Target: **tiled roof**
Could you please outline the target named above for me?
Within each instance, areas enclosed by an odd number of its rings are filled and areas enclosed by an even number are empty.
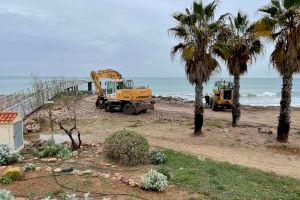
[[[0,123],[7,123],[11,122],[17,117],[18,113],[14,112],[0,112]]]

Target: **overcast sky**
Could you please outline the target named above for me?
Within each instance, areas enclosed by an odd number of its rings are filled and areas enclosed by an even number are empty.
[[[172,61],[170,57],[170,49],[175,41],[168,35],[167,30],[175,24],[171,16],[174,12],[183,10],[191,5],[192,0],[153,0],[149,1],[139,0],[38,0],[0,0],[0,76],[28,76],[33,73],[43,76],[88,76],[91,70],[108,67],[112,67],[128,77],[185,77],[183,65],[178,60]],[[266,0],[221,0],[218,9],[218,14],[227,12],[236,13],[241,10],[248,14],[252,20],[260,16],[256,9],[270,2]],[[269,45],[265,50],[264,55],[257,58],[256,62],[251,65],[247,77],[276,77],[277,75],[269,64],[269,57],[273,45]],[[225,66],[222,71],[216,77],[228,77]]]

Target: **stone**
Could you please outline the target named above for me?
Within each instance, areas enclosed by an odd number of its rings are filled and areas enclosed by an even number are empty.
[[[268,127],[266,128],[259,127],[258,129],[258,133],[265,133],[271,135],[273,134],[273,131],[269,128]]]
[[[121,175],[122,174],[116,173],[115,172],[114,176],[117,177]]]
[[[134,181],[129,181],[128,185],[131,187],[135,187],[136,185]]]
[[[77,157],[79,153],[77,152],[79,151],[73,151],[72,153],[73,157]]]
[[[107,166],[111,166],[111,164],[106,162],[101,162],[100,165]]]
[[[109,174],[103,174],[103,177],[108,178],[112,175]]]
[[[36,166],[35,171],[41,171],[42,169],[42,167],[37,167]]]
[[[58,173],[62,171],[62,169],[60,168],[55,168],[54,171],[56,173]]]
[[[46,172],[52,172],[53,171],[52,167],[47,166],[45,169]]]
[[[117,181],[122,181],[124,177],[123,176],[119,176],[117,177],[116,178]]]
[[[122,180],[123,183],[128,184],[129,184],[129,183],[131,179],[128,179],[124,177]]]
[[[0,166],[0,170],[6,169],[8,167],[6,166]]]
[[[82,171],[82,175],[89,174],[93,173],[92,172],[92,170],[84,170],[86,171]]]
[[[91,176],[94,177],[98,177],[100,174],[97,172],[92,172]]]
[[[56,162],[57,160],[57,158],[43,158],[39,160],[42,160],[40,161],[47,162]]]
[[[76,169],[75,169],[71,172],[70,173],[70,174],[75,175],[79,175],[80,171]]]
[[[223,130],[225,134],[229,134],[230,132],[230,130],[226,128],[224,129]]]

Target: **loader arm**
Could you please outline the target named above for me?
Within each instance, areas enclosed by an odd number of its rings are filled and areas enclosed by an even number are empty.
[[[95,84],[96,92],[98,95],[99,96],[103,96],[102,92],[101,83],[101,79],[104,78],[109,78],[117,80],[121,80],[122,79],[122,75],[118,72],[114,70],[110,69],[104,69],[106,70],[102,70],[92,71],[91,73],[91,77],[93,80]]]

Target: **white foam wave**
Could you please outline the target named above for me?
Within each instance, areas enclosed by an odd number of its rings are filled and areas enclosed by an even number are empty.
[[[258,96],[261,97],[273,97],[278,95],[275,93],[269,92],[265,92],[261,94],[256,95]]]

